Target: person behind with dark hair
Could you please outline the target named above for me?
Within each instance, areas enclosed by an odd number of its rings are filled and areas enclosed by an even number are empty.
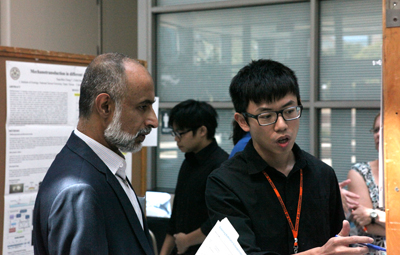
[[[234,146],[229,156],[229,158],[233,157],[236,153],[241,151],[244,149],[248,142],[251,138],[250,132],[246,132],[240,127],[238,123],[234,120],[232,124],[233,128],[233,133],[232,138]]]
[[[207,103],[190,99],[180,103],[171,110],[168,124],[173,128],[172,134],[180,150],[185,153],[185,159],[182,164],[179,173],[174,198],[171,218],[168,224],[166,237],[159,255],[180,254],[195,254],[212,227],[211,223],[208,218],[208,214],[204,196],[205,196],[206,181],[209,174],[228,158],[228,154],[223,149],[219,147],[214,137],[217,126],[217,113],[213,107]]]
[[[302,254],[363,254],[368,251],[368,247],[347,247],[354,243],[371,243],[372,239],[368,237],[348,236],[350,229],[349,223],[344,220],[340,191],[335,173],[332,168],[303,150],[295,142],[299,127],[299,123],[303,108],[296,76],[290,68],[276,61],[260,59],[252,62],[241,69],[231,81],[230,94],[236,111],[234,118],[243,130],[251,133],[251,138],[243,151],[225,162],[209,175],[206,188],[206,200],[212,224],[227,217],[239,234],[238,241],[247,254],[291,254],[300,252]]]
[[[48,170],[39,188],[33,212],[33,245],[35,254],[126,254],[153,255],[154,251],[145,216],[130,182],[126,177],[126,162],[122,152],[135,152],[140,150],[146,135],[154,128],[158,126],[158,120],[152,107],[155,97],[153,80],[147,70],[136,60],[119,53],[108,53],[96,57],[88,66],[83,77],[79,102],[79,119],[77,127],[72,133],[67,142]]]

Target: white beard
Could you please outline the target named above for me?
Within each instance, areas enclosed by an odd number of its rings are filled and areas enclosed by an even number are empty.
[[[128,133],[121,130],[121,123],[120,121],[121,111],[120,107],[117,106],[112,122],[109,125],[104,132],[104,136],[106,141],[112,145],[116,146],[120,150],[123,152],[130,152],[134,153],[140,151],[142,147],[142,142],[136,141],[137,137],[143,134],[147,134],[151,131],[151,127],[147,127],[138,131],[136,135],[132,135]]]

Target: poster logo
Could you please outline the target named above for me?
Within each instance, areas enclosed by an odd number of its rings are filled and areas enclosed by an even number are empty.
[[[13,67],[12,69],[11,67],[10,74],[10,75],[13,80],[18,80],[20,76],[20,71],[17,67]]]

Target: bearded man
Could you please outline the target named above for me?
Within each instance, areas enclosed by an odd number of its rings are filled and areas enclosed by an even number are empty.
[[[35,203],[33,222],[34,227],[33,242],[35,254],[153,254],[153,248],[143,211],[139,204],[135,193],[125,173],[126,163],[122,152],[135,152],[141,150],[141,144],[151,129],[158,126],[158,121],[152,106],[155,96],[153,80],[147,70],[139,63],[130,57],[117,53],[108,53],[96,57],[87,68],[82,82],[79,103],[79,122],[69,139],[50,167],[40,186]]]

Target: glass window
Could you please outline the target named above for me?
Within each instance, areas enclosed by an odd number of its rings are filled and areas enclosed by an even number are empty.
[[[310,60],[310,28],[311,24],[310,1],[263,5],[250,7],[223,8],[225,0],[157,0],[158,6],[186,4],[198,4],[211,1],[220,2],[215,10],[162,13],[155,14],[155,27],[156,85],[161,104],[179,102],[190,98],[210,102],[223,102],[224,107],[231,101],[228,90],[231,79],[237,71],[253,59],[268,58],[281,62],[294,70],[298,78],[302,100],[309,103],[310,108],[304,109],[296,142],[302,149],[315,155],[333,167],[340,181],[344,180],[350,167],[357,162],[375,160],[378,155],[373,144],[372,135],[368,132],[379,109],[367,109],[353,108],[356,100],[372,101],[376,103],[380,100],[381,82],[382,6],[380,0],[321,0],[317,9],[319,20],[319,37],[315,39],[319,44],[319,52]],[[174,189],[180,166],[185,155],[177,149],[173,136],[160,134],[157,155],[156,189]],[[229,153],[233,146],[230,136],[232,132],[233,109],[216,109],[220,115],[216,138],[221,147]],[[317,84],[310,80],[310,64],[318,65]],[[317,107],[319,118],[315,123],[310,123],[310,110],[314,111]],[[319,147],[310,151],[310,143],[319,140]],[[318,91],[317,98],[310,98],[310,89]],[[310,134],[310,127],[315,127],[319,133]],[[343,103],[337,101],[345,101],[346,109],[341,108]],[[325,106],[328,100],[331,108]]]
[[[173,102],[182,101],[190,98],[205,101],[231,102],[228,89],[232,78],[240,68],[249,63],[252,59],[269,58],[279,61],[287,65],[295,71],[301,88],[302,99],[305,101],[309,99],[309,88],[310,80],[309,76],[310,14],[310,6],[308,2],[241,8],[234,8],[217,10],[163,14],[159,14],[156,19],[157,35],[157,91],[161,102]]]
[[[213,2],[229,1],[233,1],[231,0],[157,0],[157,6],[166,6],[175,5],[192,4],[198,3]]]
[[[378,109],[374,110],[366,109],[333,109],[325,108],[320,111],[321,128],[320,131],[320,158],[325,162],[333,167],[338,177],[339,181],[343,181],[347,178],[347,174],[351,167],[355,163],[372,161],[378,158],[378,153],[375,147],[373,136],[369,131],[373,126],[375,116],[379,113]]]
[[[310,125],[309,118],[309,110],[307,109],[303,109],[302,115],[300,119],[300,125],[298,133],[296,140],[296,142],[300,147],[301,149],[310,153],[310,149],[309,151],[310,146],[310,142],[309,125]]]
[[[333,1],[321,1],[321,7],[320,68],[320,100],[380,100],[381,70],[382,18],[382,1],[376,0],[337,0]]]

